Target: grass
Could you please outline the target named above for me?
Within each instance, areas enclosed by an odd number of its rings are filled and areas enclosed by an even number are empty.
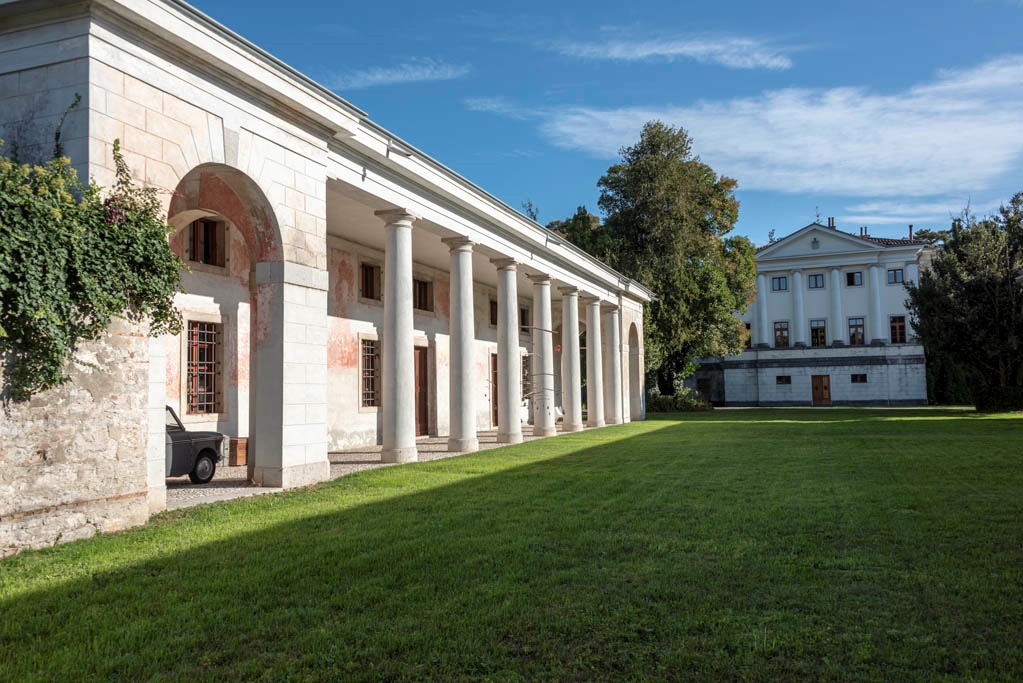
[[[145,528],[22,554],[0,563],[0,680],[531,680],[1019,680],[1023,675],[1023,415],[982,416],[961,410],[724,410],[656,419],[447,460],[369,471],[301,491],[205,506],[161,515]]]

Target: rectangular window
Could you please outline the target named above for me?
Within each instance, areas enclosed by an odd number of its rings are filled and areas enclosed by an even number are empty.
[[[854,272],[847,272],[846,275],[847,286],[851,287],[855,287],[862,286],[863,283],[862,278],[862,271],[856,271]]]
[[[532,327],[530,317],[530,312],[528,308],[522,307],[519,312],[519,325],[521,333],[529,333]]]
[[[774,322],[774,346],[777,348],[788,348],[789,344],[789,326],[788,322]]]
[[[865,331],[864,318],[850,318],[848,322],[849,328],[849,345],[861,345],[865,344]]]
[[[381,268],[377,265],[362,263],[360,266],[360,274],[361,286],[360,293],[362,298],[380,301],[381,297]]]
[[[889,269],[887,272],[887,280],[888,284],[902,284],[904,281],[904,276],[903,269],[899,268],[900,269]]]
[[[851,383],[860,384],[867,383],[867,374],[851,374]]]
[[[496,301],[492,300],[489,303],[489,313],[490,325],[496,326],[498,322],[498,305]]]
[[[222,329],[220,324],[216,323],[189,321],[187,327],[187,413],[200,415],[218,413],[222,412],[221,373],[222,369],[221,359]]]
[[[808,285],[809,289],[819,289],[824,288],[824,274],[817,273],[819,274],[810,274],[808,277]]]
[[[752,345],[751,323],[744,323],[746,333],[745,340],[745,348],[750,349]]]
[[[823,347],[827,346],[826,327],[826,321],[822,319],[810,321],[811,343],[811,347]]]
[[[531,360],[529,355],[523,355],[521,358],[521,400],[525,401],[529,398],[531,391]]]
[[[192,223],[190,232],[189,245],[189,256],[191,261],[209,265],[223,267],[226,262],[225,235],[225,222],[206,219],[201,219]]]
[[[361,375],[362,379],[361,386],[361,406],[366,407],[378,407],[380,399],[380,349],[378,340],[362,339],[361,344],[361,358],[362,366]]]
[[[781,385],[791,385],[792,381],[791,380],[791,376],[787,375],[780,375],[776,377],[776,384]]]
[[[772,291],[787,291],[788,288],[787,283],[787,276],[781,276],[777,277],[772,277]]]
[[[890,339],[892,344],[901,344],[907,342],[905,316],[890,316]]]
[[[422,311],[433,311],[433,283],[428,281],[417,279],[413,279],[413,305],[414,309]]]

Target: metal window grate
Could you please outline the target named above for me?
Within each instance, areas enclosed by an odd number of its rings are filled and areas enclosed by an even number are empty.
[[[378,407],[380,395],[379,387],[380,375],[380,364],[379,341],[365,339],[361,341],[362,364],[362,392],[361,399],[363,407]]]
[[[189,321],[188,326],[187,399],[188,414],[209,414],[222,412],[222,408],[220,379],[221,371],[221,324]]]

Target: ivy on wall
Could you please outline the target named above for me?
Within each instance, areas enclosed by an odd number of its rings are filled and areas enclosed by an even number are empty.
[[[84,342],[98,339],[116,316],[133,322],[150,321],[150,335],[179,332],[182,320],[172,304],[174,295],[180,288],[180,259],[171,251],[168,241],[169,230],[155,189],[136,185],[115,141],[116,184],[105,192],[94,183],[82,184],[66,157],[55,158],[43,166],[24,165],[0,155],[0,356],[3,362],[3,399],[21,401],[67,381],[69,364],[75,361],[75,350]]]

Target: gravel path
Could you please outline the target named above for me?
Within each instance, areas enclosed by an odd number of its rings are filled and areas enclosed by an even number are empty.
[[[283,489],[275,487],[258,487],[247,484],[247,466],[218,466],[216,474],[210,483],[202,485],[192,485],[187,476],[166,479],[167,491],[167,509],[171,510],[219,501],[282,491]],[[329,453],[330,469],[330,478],[334,479],[351,473],[391,465],[380,461],[380,445],[355,450]],[[417,440],[419,461],[429,461],[460,455],[447,451],[447,437],[431,437]],[[479,432],[480,451],[503,446],[496,441],[497,431]],[[524,426],[524,441],[532,441],[539,437],[529,436],[530,427]]]

